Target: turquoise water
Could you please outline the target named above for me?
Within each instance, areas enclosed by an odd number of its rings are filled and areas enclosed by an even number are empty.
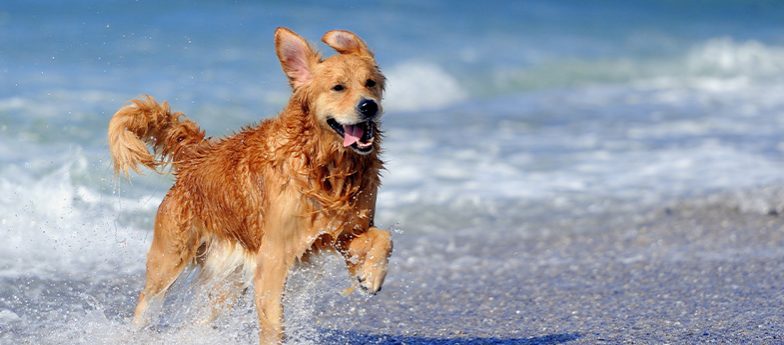
[[[356,32],[370,44],[389,80],[384,116],[386,173],[379,201],[379,223],[396,229],[401,243],[417,248],[446,234],[472,235],[501,229],[521,233],[536,230],[523,224],[542,217],[577,217],[619,209],[640,209],[672,199],[781,184],[784,167],[784,6],[772,1],[597,1],[476,2],[472,1],[334,2],[170,1],[4,1],[0,6],[0,196],[0,291],[26,283],[33,288],[0,298],[0,341],[57,343],[56,333],[92,335],[112,344],[131,332],[124,326],[137,291],[153,213],[172,178],[151,173],[122,182],[112,178],[104,135],[109,117],[128,100],[145,93],[170,102],[215,136],[228,134],[242,126],[276,114],[290,93],[273,51],[272,34],[276,26],[288,26],[315,43],[328,29],[343,28]],[[164,327],[163,333],[144,333],[141,342],[161,342],[172,337],[183,344],[224,337],[207,329],[197,335]],[[53,285],[55,306],[33,303],[42,287]],[[304,301],[293,310],[302,327],[310,317]],[[339,288],[309,287],[334,294]],[[108,286],[118,292],[110,298],[102,288]],[[253,334],[242,328],[227,333]],[[83,294],[71,293],[79,285]]]

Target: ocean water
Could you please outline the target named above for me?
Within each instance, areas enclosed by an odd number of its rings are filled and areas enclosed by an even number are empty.
[[[146,93],[169,102],[215,136],[226,135],[245,125],[277,114],[290,93],[274,53],[272,35],[276,26],[287,26],[315,43],[331,28],[351,29],[367,41],[389,81],[383,121],[385,170],[377,223],[395,231],[396,249],[386,290],[374,298],[339,295],[350,284],[337,259],[325,257],[318,268],[295,271],[287,291],[287,326],[292,343],[369,342],[353,330],[382,325],[405,337],[409,325],[454,332],[467,339],[492,336],[503,341],[516,334],[513,329],[451,325],[436,303],[419,319],[384,295],[421,296],[440,290],[460,289],[449,282],[428,279],[441,269],[465,279],[496,250],[508,251],[500,275],[532,259],[513,245],[461,252],[461,243],[513,235],[521,238],[558,230],[556,220],[573,232],[587,231],[578,224],[613,214],[633,214],[676,200],[728,194],[723,203],[762,214],[781,205],[777,194],[769,190],[784,183],[784,5],[770,1],[597,1],[402,1],[342,2],[166,1],[3,1],[0,6],[0,343],[161,344],[254,343],[255,311],[247,299],[212,327],[194,326],[187,320],[200,312],[186,280],[177,284],[154,327],[136,332],[127,324],[143,279],[144,257],[151,238],[152,217],[173,177],[150,173],[126,181],[112,176],[105,135],[110,115],[129,100]],[[568,342],[574,336],[545,334],[526,344]],[[505,308],[505,318],[516,318],[523,306],[511,299]],[[436,343],[440,338],[397,338],[389,342]],[[390,306],[391,316],[367,312]],[[470,293],[482,295],[480,287],[465,286]]]

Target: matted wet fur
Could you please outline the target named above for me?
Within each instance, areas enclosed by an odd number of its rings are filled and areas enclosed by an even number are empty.
[[[278,116],[219,140],[205,139],[205,134],[195,123],[172,111],[166,102],[160,104],[148,96],[122,108],[111,119],[108,131],[109,146],[116,173],[128,175],[130,168],[138,172],[140,164],[156,170],[170,163],[176,180],[159,207],[155,221],[153,240],[147,258],[145,287],[140,294],[133,321],[141,327],[149,322],[146,311],[151,302],[159,300],[187,265],[201,265],[203,278],[198,279],[213,290],[210,295],[214,318],[224,305],[230,305],[247,285],[242,278],[250,278],[254,286],[261,344],[279,344],[283,338],[281,298],[288,271],[297,262],[311,253],[322,250],[334,250],[343,255],[350,273],[364,290],[374,294],[382,288],[392,244],[389,232],[375,227],[373,222],[381,161],[378,156],[381,140],[378,124],[385,80],[365,43],[351,32],[339,30],[327,32],[321,40],[340,53],[324,59],[302,38],[288,29],[278,28],[275,33],[275,49],[293,90],[289,103]]]

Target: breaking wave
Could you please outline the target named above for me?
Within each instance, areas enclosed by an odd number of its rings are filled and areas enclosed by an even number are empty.
[[[465,99],[467,95],[458,80],[436,65],[431,63],[415,62],[408,62],[393,67],[385,72],[388,80],[387,91],[385,97],[385,105],[389,111],[405,111],[432,110],[445,107]]]

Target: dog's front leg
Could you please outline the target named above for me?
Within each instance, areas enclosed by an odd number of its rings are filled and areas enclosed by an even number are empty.
[[[264,345],[274,345],[281,344],[283,339],[283,317],[282,296],[287,275],[293,260],[287,256],[284,250],[268,241],[264,241],[257,255],[257,267],[254,277],[255,303],[257,308],[259,329],[259,344]]]
[[[381,290],[387,271],[389,257],[391,254],[393,245],[389,231],[379,229],[371,226],[366,232],[357,235],[353,235],[345,242],[341,244],[340,251],[343,255],[350,273],[358,280],[361,288],[370,294],[374,294]]]

